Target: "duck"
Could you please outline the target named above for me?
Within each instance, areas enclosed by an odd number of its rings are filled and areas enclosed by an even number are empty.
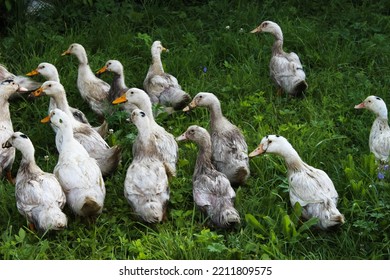
[[[8,71],[6,67],[4,65],[0,64],[0,83],[4,81],[11,80],[13,81],[28,92],[35,90],[40,87],[41,83],[35,81],[28,77],[23,76],[19,75],[16,75]],[[12,99],[16,99],[21,97],[26,93],[24,92],[16,92],[18,93],[12,95],[10,98],[12,101]]]
[[[217,170],[225,174],[233,186],[244,185],[250,175],[250,170],[248,152],[248,147],[244,137],[240,129],[229,121],[222,113],[220,101],[213,93],[205,92],[200,92],[195,95],[190,104],[183,109],[183,111],[189,111],[197,107],[206,107],[210,112],[210,130],[212,146],[212,160],[213,164]]]
[[[121,62],[117,60],[108,60],[104,66],[99,69],[95,74],[100,75],[106,72],[110,72],[114,73],[113,81],[112,81],[108,95],[108,100],[111,102],[125,93],[125,92],[130,88],[126,86],[123,66]]]
[[[41,75],[48,81],[55,81],[60,83],[60,80],[57,68],[53,64],[45,62],[42,62],[34,69],[26,74],[26,76],[33,77],[31,76]],[[88,120],[84,113],[80,110],[76,108],[69,106],[70,111],[72,112],[73,116],[77,121],[90,125]],[[104,120],[100,126],[94,128],[102,137],[106,136],[108,129],[108,123]],[[55,103],[54,98],[50,98],[50,100],[48,112],[57,107]]]
[[[137,106],[136,107],[144,112],[148,118],[152,130],[155,137],[158,151],[166,165],[167,172],[169,177],[173,177],[176,176],[176,166],[178,158],[178,145],[173,135],[167,131],[155,121],[152,110],[152,104],[150,99],[148,95],[144,90],[137,88],[130,88],[127,92],[120,97],[113,101],[112,104],[116,104],[129,103],[133,105],[131,107]],[[136,141],[133,146],[133,150],[139,149]]]
[[[18,85],[17,83],[12,80],[3,80],[0,84],[0,143],[2,144],[6,142],[14,132],[13,125],[9,108],[9,100],[13,94],[17,94],[19,92],[27,91],[27,89]],[[15,158],[15,154],[16,152],[14,147],[0,147],[0,175],[5,176],[8,181],[13,184],[16,182],[12,175],[12,168]]]
[[[56,107],[62,110],[68,116],[73,132],[74,138],[86,149],[90,156],[97,160],[99,166],[104,176],[110,175],[116,170],[121,159],[121,151],[119,146],[110,147],[100,134],[89,125],[76,121],[72,113],[69,108],[68,102],[66,96],[65,90],[62,84],[54,81],[46,81],[40,88],[32,93],[36,96],[40,96],[44,94],[54,99],[56,104]],[[62,137],[56,137],[56,145],[58,150],[60,150],[62,146]],[[53,124],[55,132],[57,133],[58,127]]]
[[[302,217],[305,219],[318,218],[318,222],[316,226],[320,229],[325,230],[344,224],[345,220],[344,217],[337,208],[338,198],[338,194],[331,179],[323,170],[310,166],[302,160],[297,152],[285,137],[278,135],[268,135],[263,137],[257,148],[249,154],[250,158],[267,153],[275,154],[284,158],[287,166],[287,176],[289,184],[289,192],[290,202],[293,207],[298,202],[302,207]]]
[[[166,216],[166,211],[170,193],[167,174],[164,162],[157,151],[156,139],[146,113],[139,109],[134,109],[131,115],[131,122],[136,125],[138,132],[136,142],[138,142],[137,147],[133,152],[133,158],[131,163],[127,170],[124,186],[124,194],[128,202],[132,207],[137,215],[144,221],[148,223],[154,223],[163,221]]]
[[[390,150],[390,128],[388,122],[388,113],[386,104],[383,99],[377,96],[372,95],[367,97],[364,101],[354,107],[356,109],[367,109],[375,114],[376,118],[373,123],[370,133],[369,138],[369,147],[370,151],[374,154],[376,160],[380,163],[386,164],[389,160]]]
[[[234,206],[234,200],[236,196],[235,192],[225,174],[218,171],[211,162],[212,150],[211,137],[207,130],[197,125],[191,125],[187,129],[183,134],[176,138],[177,141],[182,141],[189,140],[194,142],[198,145],[199,150],[192,179],[194,201],[198,208],[209,217],[213,226],[220,228],[226,228],[231,227],[240,223],[240,217],[238,212]]]
[[[108,97],[108,93],[110,89],[110,85],[104,81],[96,77],[92,71],[88,62],[87,54],[85,49],[82,45],[77,43],[74,43],[69,46],[67,50],[62,53],[62,56],[67,55],[72,55],[76,56],[79,62],[77,82],[77,86],[82,98],[88,103],[90,108],[98,115],[101,120],[105,120],[104,119],[105,114],[109,107]]]
[[[161,53],[168,50],[162,46],[161,41],[154,41],[151,47],[152,63],[149,68],[143,83],[144,90],[147,92],[153,104],[159,104],[165,107],[165,111],[168,113],[173,113],[174,111],[183,109],[191,100],[191,96],[181,88],[176,77],[168,73],[165,73],[163,67],[161,59]]]
[[[57,127],[58,131],[55,138],[61,138],[61,145],[58,150],[59,154],[58,161],[53,172],[61,185],[66,195],[67,204],[74,214],[83,217],[95,217],[102,213],[106,193],[105,184],[102,173],[96,160],[90,156],[85,148],[73,137],[73,132],[72,122],[68,114],[57,108],[52,110],[48,116],[40,121],[44,123],[50,122]]]
[[[11,136],[2,146],[8,148],[13,147],[21,152],[22,156],[16,178],[15,193],[17,208],[20,214],[27,218],[30,229],[36,229],[41,232],[45,232],[51,230],[64,230],[67,226],[67,217],[63,211],[66,201],[66,197],[60,184],[55,176],[51,173],[45,172],[36,164],[35,157],[35,150],[33,144],[27,135],[21,132],[14,132]]]
[[[283,91],[292,96],[302,96],[308,87],[306,80],[306,75],[303,69],[299,56],[295,52],[286,53],[283,49],[283,34],[279,25],[272,21],[264,21],[257,27],[250,32],[253,33],[260,33],[267,32],[274,35],[275,39],[272,49],[272,55],[269,66],[271,77],[278,89],[277,93],[280,95]]]

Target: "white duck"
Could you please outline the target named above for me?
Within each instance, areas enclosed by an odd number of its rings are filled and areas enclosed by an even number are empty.
[[[11,80],[13,81],[21,87],[25,89],[27,90],[25,91],[32,91],[40,87],[41,83],[35,81],[27,77],[16,75],[8,71],[6,67],[4,65],[0,64],[0,83],[7,80]],[[11,99],[13,99],[21,96],[23,93],[19,92],[16,94],[11,95]]]
[[[156,138],[154,134],[150,123],[145,113],[139,109],[135,109],[132,113],[131,120],[136,126],[138,130],[138,134],[136,139],[137,147],[133,152],[133,160],[127,171],[125,182],[124,191],[125,196],[137,215],[145,221],[150,223],[161,222],[164,218],[166,214],[166,210],[169,199],[169,191],[168,178],[166,172],[165,165],[157,151]]]
[[[212,151],[210,135],[204,128],[194,125],[188,128],[181,136],[177,137],[177,141],[189,140],[193,141],[199,146],[199,150],[194,172],[192,180],[193,184],[193,195],[195,203],[200,209],[208,215],[215,226],[225,228],[240,223],[239,213],[234,207],[235,192],[226,176],[222,173],[216,170],[211,161]]]
[[[283,34],[279,25],[271,21],[263,21],[258,27],[250,32],[253,33],[267,32],[273,34],[275,38],[275,41],[272,48],[272,57],[269,65],[270,71],[270,75],[278,88],[278,95],[283,91],[294,96],[300,96],[307,88],[306,76],[299,58],[297,54],[293,52],[287,53],[283,50]]]
[[[54,169],[54,173],[61,185],[66,195],[67,204],[74,213],[80,216],[96,216],[102,212],[106,193],[105,184],[99,167],[95,159],[91,157],[85,149],[73,136],[73,132],[71,120],[66,113],[57,108],[52,110],[49,116],[42,120],[42,122],[50,122],[58,128],[58,132],[55,138],[62,138],[61,145],[58,150],[59,154],[58,162]]]
[[[123,66],[120,61],[116,60],[108,60],[105,65],[96,72],[97,75],[99,75],[106,72],[110,72],[114,73],[113,80],[110,86],[110,89],[108,95],[108,100],[111,102],[125,93],[129,88],[126,86]]]
[[[318,223],[318,227],[322,229],[327,229],[334,226],[344,224],[344,217],[337,208],[338,194],[331,179],[324,171],[313,167],[304,162],[286,138],[278,135],[268,135],[263,138],[258,147],[248,156],[253,157],[260,154],[271,153],[284,157],[287,167],[288,173],[287,175],[289,183],[289,192],[291,205],[293,206],[298,202],[302,207],[302,215],[305,219],[309,219],[315,217],[319,219]]]
[[[113,101],[113,104],[120,104],[126,102],[130,103],[142,110],[145,113],[149,120],[151,128],[156,139],[157,145],[157,149],[166,165],[169,176],[176,176],[176,165],[178,158],[178,146],[173,135],[165,130],[165,129],[156,123],[154,117],[153,118],[152,105],[150,99],[145,91],[137,88],[130,88],[125,94]],[[133,151],[138,149],[137,146],[137,142],[135,142],[133,146]]]
[[[62,55],[69,55],[71,54],[76,56],[79,62],[78,71],[77,86],[82,97],[89,105],[92,110],[102,119],[104,118],[104,114],[108,108],[109,102],[107,102],[110,85],[104,81],[96,77],[92,71],[89,65],[87,55],[85,50],[83,46],[77,43],[72,43],[69,47]]]
[[[13,133],[13,126],[9,109],[9,100],[12,95],[20,91],[26,91],[28,90],[20,86],[12,80],[5,80],[0,83],[0,144],[5,143]],[[15,157],[15,148],[12,147],[8,148],[4,147],[0,147],[0,176],[5,175],[9,182],[14,183],[14,180],[12,176],[12,167]]]
[[[217,170],[225,174],[230,181],[232,185],[244,185],[250,174],[248,151],[247,144],[243,135],[239,128],[233,124],[223,116],[220,102],[214,94],[205,92],[201,92],[196,95],[188,106],[183,109],[183,111],[188,111],[197,107],[205,107],[210,111],[211,117],[210,125],[211,127],[210,131],[212,144],[212,160],[213,164]]]
[[[380,97],[374,96],[368,96],[363,102],[359,104],[354,107],[356,109],[360,109],[365,108],[369,110],[375,114],[376,118],[373,123],[370,133],[369,138],[369,145],[370,151],[374,154],[376,159],[382,163],[386,163],[389,161],[390,149],[390,128],[388,122],[388,114],[387,107],[384,101]]]
[[[69,118],[70,125],[73,129],[74,137],[86,149],[90,156],[97,160],[99,166],[104,176],[111,174],[117,167],[120,161],[121,156],[121,152],[118,146],[110,147],[97,131],[95,130],[89,125],[76,121],[73,116],[69,108],[64,88],[60,83],[52,81],[46,81],[38,90],[33,93],[35,96],[39,96],[44,93],[55,100],[56,106],[64,112]],[[62,137],[56,137],[56,146],[60,151],[62,144]]]
[[[20,132],[15,132],[2,147],[14,147],[22,153],[22,157],[16,178],[15,194],[16,198],[16,203],[19,213],[26,217],[30,224],[30,228],[35,228],[42,232],[49,230],[63,230],[67,225],[67,217],[62,211],[66,202],[66,198],[61,186],[56,178],[53,174],[42,171],[35,161],[35,150],[31,141],[26,135]]]
[[[28,76],[42,75],[47,81],[51,81],[60,82],[60,80],[57,68],[53,64],[45,62],[41,62],[37,67],[37,68],[31,71],[26,74]],[[76,108],[69,106],[69,108],[72,113],[74,118],[78,121],[83,123],[90,124],[84,113],[80,110]],[[102,125],[98,127],[94,127],[95,131],[96,129],[103,138],[106,134],[108,129],[108,125],[105,120]],[[55,108],[56,106],[54,98],[50,98],[48,113]]]
[[[166,112],[172,112],[175,110],[180,110],[184,108],[188,103],[191,99],[189,94],[182,90],[176,78],[170,74],[164,72],[163,66],[161,60],[161,52],[167,50],[162,45],[160,41],[155,41],[152,45],[151,49],[152,59],[152,63],[149,68],[148,72],[144,81],[143,86],[145,90],[148,94],[153,104],[160,104],[166,107]]]

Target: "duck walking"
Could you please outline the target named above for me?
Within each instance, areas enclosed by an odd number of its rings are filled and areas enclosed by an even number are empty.
[[[71,122],[67,114],[57,108],[51,111],[50,115],[42,120],[42,122],[50,122],[58,128],[56,138],[62,137],[61,146],[58,150],[59,154],[58,162],[54,169],[54,173],[61,185],[66,195],[67,204],[75,214],[86,217],[99,215],[102,212],[106,193],[105,185],[101,171],[95,159],[91,157],[85,149],[73,136],[73,131]]]
[[[201,92],[196,95],[188,106],[183,109],[183,111],[188,111],[197,107],[205,107],[210,111],[211,117],[210,124],[211,128],[210,130],[212,146],[212,160],[213,164],[217,170],[225,174],[230,181],[232,185],[244,185],[250,174],[248,151],[247,144],[243,135],[239,128],[231,123],[227,118],[223,116],[220,102],[214,94],[206,92]]]
[[[138,132],[136,149],[133,150],[133,160],[127,171],[124,192],[125,196],[137,215],[143,220],[149,223],[161,222],[165,218],[167,205],[169,200],[169,193],[168,178],[165,165],[157,150],[156,139],[149,121],[147,115],[139,109],[135,109],[132,113],[131,117],[131,121],[136,125]]]
[[[198,155],[192,180],[193,184],[193,195],[195,203],[201,210],[206,213],[216,227],[225,228],[240,223],[240,217],[238,212],[234,207],[235,192],[226,176],[217,170],[215,168],[211,161],[212,151],[211,141],[209,133],[204,128],[194,125],[189,127],[182,135],[176,138],[177,141],[189,140],[193,141],[198,145],[199,149]]]
[[[61,186],[56,178],[53,174],[42,171],[35,161],[35,149],[30,139],[24,134],[20,132],[15,132],[2,146],[8,148],[14,147],[22,153],[22,157],[16,178],[15,192],[17,209],[27,219],[30,224],[30,228],[35,228],[42,232],[50,230],[63,230],[67,225],[67,217],[62,211],[66,202],[66,198]]]
[[[356,109],[367,109],[374,113],[376,117],[371,128],[369,139],[369,146],[370,150],[374,155],[377,161],[381,163],[386,163],[389,161],[390,149],[390,128],[388,122],[388,114],[387,107],[383,99],[379,97],[375,96],[368,96],[363,102],[359,104],[354,107]]]
[[[334,226],[340,225],[344,223],[344,217],[337,208],[338,194],[331,179],[324,171],[313,167],[304,162],[286,138],[278,135],[268,135],[263,138],[257,148],[248,155],[252,157],[266,153],[272,153],[284,157],[288,171],[287,175],[289,183],[289,192],[291,205],[294,206],[297,202],[303,207],[302,214],[303,218],[308,219],[315,217],[319,219],[318,223],[318,227],[322,229],[328,229]]]
[[[152,61],[143,84],[144,89],[148,94],[153,104],[159,104],[163,105],[168,113],[172,113],[173,111],[182,109],[190,102],[191,98],[189,94],[183,91],[176,78],[172,75],[164,72],[163,66],[161,60],[161,54],[163,51],[167,51],[167,49],[163,47],[160,41],[155,41],[152,45],[151,49]]]
[[[287,53],[283,50],[283,34],[281,28],[277,23],[270,21],[263,21],[258,27],[251,31],[251,33],[258,33],[267,32],[273,34],[275,38],[275,41],[272,48],[272,57],[269,65],[270,75],[278,88],[278,94],[280,95],[283,91],[294,96],[302,96],[304,92],[308,87],[306,80],[306,75],[303,69],[303,67],[297,54],[293,52]]]

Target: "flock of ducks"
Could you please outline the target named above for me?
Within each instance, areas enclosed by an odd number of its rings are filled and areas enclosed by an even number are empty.
[[[286,138],[278,135],[266,135],[255,150],[248,154],[248,147],[241,131],[223,115],[220,102],[214,93],[201,92],[192,97],[182,89],[175,77],[165,72],[161,60],[161,53],[166,50],[158,40],[151,47],[152,62],[143,83],[143,89],[126,87],[122,63],[116,60],[110,60],[94,74],[89,65],[87,55],[83,45],[73,43],[62,55],[75,55],[78,60],[77,86],[81,96],[102,122],[100,127],[92,127],[84,113],[68,104],[66,93],[55,66],[49,63],[42,63],[34,70],[27,74],[30,78],[13,75],[4,67],[0,66],[0,174],[16,185],[16,201],[19,212],[26,217],[31,226],[41,231],[64,229],[67,225],[67,217],[62,211],[65,204],[77,215],[84,217],[95,217],[102,212],[106,193],[104,177],[115,172],[121,159],[121,148],[117,146],[111,147],[103,140],[108,130],[104,117],[117,104],[129,114],[131,122],[136,126],[138,133],[132,147],[132,161],[127,171],[124,183],[124,195],[137,217],[149,224],[164,221],[170,196],[169,179],[177,175],[178,141],[194,141],[199,149],[192,180],[194,201],[198,208],[207,215],[213,226],[223,228],[230,227],[240,223],[240,215],[234,205],[235,193],[234,187],[245,184],[250,175],[249,158],[266,153],[271,153],[284,157],[288,170],[289,192],[291,204],[299,203],[303,208],[303,219],[318,218],[317,227],[327,229],[344,223],[344,217],[337,208],[338,194],[331,180],[325,172],[306,164]],[[50,122],[55,134],[55,141],[59,156],[53,174],[42,171],[35,162],[33,143],[23,132],[14,132],[9,109],[9,99],[28,90],[34,96],[46,96],[50,98],[47,117],[41,120],[45,123]],[[283,52],[283,34],[278,24],[266,20],[251,33],[266,32],[273,34],[275,38],[270,65],[270,74],[277,87],[279,94],[283,91],[294,96],[302,95],[308,87],[302,65],[297,54]],[[155,121],[152,109],[153,104],[160,104],[168,113],[193,110],[197,107],[206,107],[210,114],[210,131],[193,124],[181,135],[176,138]],[[375,113],[377,117],[373,124],[369,139],[370,149],[379,161],[387,162],[390,150],[390,129],[388,125],[386,104],[378,97],[370,96],[355,108],[366,108]],[[21,152],[22,158],[15,180],[11,173],[16,149]],[[108,71],[115,73],[111,85],[96,76]],[[31,76],[42,75],[47,81],[42,84],[33,81]]]

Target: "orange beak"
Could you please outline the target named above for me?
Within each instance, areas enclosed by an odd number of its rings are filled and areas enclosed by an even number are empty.
[[[39,74],[39,72],[35,69],[26,74],[26,76],[34,76]]]
[[[70,55],[70,51],[68,50],[64,51],[61,55],[62,56],[66,55]]]
[[[107,70],[107,66],[103,66],[103,67],[99,69],[96,73],[96,74],[100,74],[106,72]]]
[[[41,87],[39,88],[33,92],[31,93],[36,97],[42,96],[43,92],[43,88]]]
[[[112,104],[114,104],[114,105],[122,103],[127,102],[127,99],[125,94],[123,94],[123,95],[119,97],[113,101],[112,100]]]
[[[260,26],[257,27],[251,31],[249,32],[252,33],[258,33],[262,32],[262,30]]]
[[[190,104],[183,109],[184,113],[185,112],[189,111],[197,107],[197,105],[195,101],[196,100],[192,100]]]
[[[263,154],[266,151],[263,149],[263,145],[261,143],[256,149],[249,154],[249,157],[255,157],[255,156]]]
[[[50,115],[47,116],[41,120],[41,123],[48,123],[50,120]]]

